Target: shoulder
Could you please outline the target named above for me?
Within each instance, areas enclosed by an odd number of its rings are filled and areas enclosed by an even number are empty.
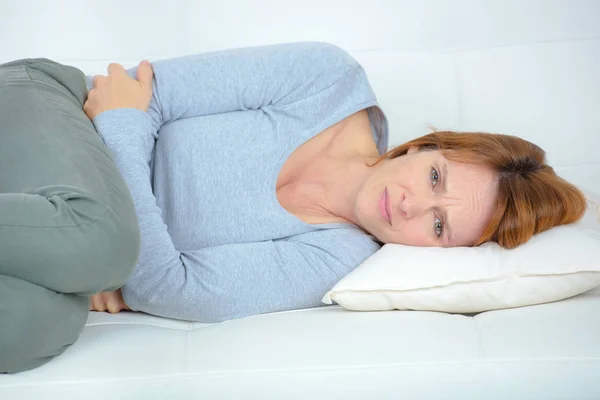
[[[300,60],[307,65],[320,66],[325,66],[332,69],[343,67],[347,67],[344,69],[351,69],[355,67],[360,67],[359,63],[350,53],[339,46],[328,42],[312,41],[302,41],[271,45],[270,46],[289,53],[292,55],[300,56]]]

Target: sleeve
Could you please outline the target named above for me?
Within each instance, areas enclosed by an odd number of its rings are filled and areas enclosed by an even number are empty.
[[[202,306],[197,290],[202,287],[201,278],[209,273],[193,275],[191,265],[201,266],[206,264],[192,262],[176,249],[169,235],[152,191],[150,161],[158,131],[163,124],[178,119],[208,114],[271,107],[285,108],[289,105],[320,93],[333,86],[358,64],[342,50],[332,45],[321,43],[298,43],[300,44],[277,45],[209,53],[161,61],[154,63],[153,98],[148,112],[127,108],[105,111],[94,118],[93,123],[112,153],[115,162],[132,194],[140,227],[141,241],[140,255],[137,268],[122,290],[125,301],[134,310],[145,311],[159,315],[195,319],[211,316],[195,313],[192,308]],[[273,280],[269,290],[281,290],[275,283],[301,286],[314,281],[298,275],[291,267],[298,269],[306,268],[305,246],[278,243],[260,243],[200,250],[200,258],[206,257],[204,263],[212,263],[210,267],[247,271],[237,279],[245,280],[251,274],[266,273],[265,268],[278,268],[284,264],[291,266],[280,270],[279,280]],[[267,311],[284,306],[270,302],[262,303],[261,294],[257,290],[258,299],[245,296],[242,300],[261,303],[256,309]],[[220,281],[220,285],[233,285],[233,274],[229,279]],[[239,289],[242,281],[233,286]],[[223,313],[228,317],[234,313]]]
[[[134,309],[141,310],[158,316],[211,323],[258,314],[304,308],[323,306],[322,298],[339,280],[377,250],[378,245],[366,235],[345,229],[313,232],[306,238],[298,240],[281,240],[252,243],[224,245],[182,252],[177,259],[170,260],[170,264],[163,265],[160,272],[146,282],[128,283],[123,292],[125,302]]]
[[[322,42],[298,42],[292,43],[234,49],[191,55],[151,62],[154,72],[153,85],[153,96],[148,112],[152,119],[152,134],[156,139],[156,133],[162,125],[180,119],[227,112],[287,107],[300,102],[330,88],[353,72],[366,82],[364,71],[358,62],[340,47]],[[132,78],[136,76],[137,66],[126,71]],[[312,102],[314,107],[324,106],[318,102]],[[304,110],[309,115],[319,110]]]
[[[140,227],[141,245],[137,269],[121,289],[126,304],[133,310],[165,317],[204,322],[215,322],[257,314],[323,305],[320,300],[331,287],[378,249],[371,237],[356,229],[335,229],[318,231],[303,235],[303,240],[280,240],[218,246],[180,252],[174,246],[152,192],[149,165],[139,151],[113,151],[115,161],[131,191]],[[99,114],[94,121],[101,129],[118,129],[121,135],[110,135],[109,148],[122,149],[143,148],[142,133],[150,129],[151,119],[142,110],[118,109]],[[129,121],[115,125],[112,121]]]

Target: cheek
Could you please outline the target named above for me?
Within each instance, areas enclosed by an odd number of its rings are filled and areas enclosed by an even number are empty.
[[[378,212],[378,206],[380,198],[385,188],[387,182],[378,181],[370,182],[361,189],[358,195],[357,202],[357,206],[359,210],[370,215],[374,213]]]
[[[424,247],[433,245],[431,238],[423,227],[425,221],[418,219],[411,219],[404,222],[396,231],[391,233],[391,242],[411,246],[420,246]]]
[[[391,182],[400,192],[406,192],[411,194],[414,196],[419,196],[426,195],[432,188],[428,184],[427,175],[422,170],[418,171],[407,170],[401,175],[394,176]]]
[[[375,210],[373,206],[377,204],[377,198],[376,191],[371,188],[365,188],[359,192],[356,202],[355,208],[359,215],[363,216],[367,216],[371,218],[375,215]]]

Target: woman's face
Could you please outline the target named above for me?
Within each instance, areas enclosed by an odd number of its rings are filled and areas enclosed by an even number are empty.
[[[454,162],[443,157],[439,151],[418,151],[412,148],[406,155],[390,160],[383,160],[375,168],[379,168],[364,184],[359,191],[356,207],[357,217],[361,226],[382,242],[418,246],[472,246],[483,232],[491,217],[497,194],[497,177],[492,171],[482,166]]]

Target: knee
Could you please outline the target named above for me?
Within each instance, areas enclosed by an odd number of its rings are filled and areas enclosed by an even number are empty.
[[[0,322],[0,373],[14,373],[33,369],[45,364],[63,352],[77,340],[87,321],[88,309],[88,298],[79,296],[60,294],[17,278],[0,275]]]
[[[123,218],[116,213],[109,212],[103,219],[93,223],[87,231],[83,231],[84,241],[88,244],[81,248],[77,256],[79,265],[86,267],[79,269],[85,273],[84,278],[87,284],[77,289],[77,294],[88,295],[95,293],[115,290],[123,286],[133,273],[138,261],[140,249],[140,234],[137,218]]]
[[[115,290],[123,286],[128,279],[133,273],[138,261],[140,246],[140,234],[136,214],[130,210],[125,211],[117,207],[104,205],[100,202],[94,202],[84,211],[80,204],[72,204],[70,210],[80,215],[78,224],[62,228],[61,248],[57,249],[58,253],[52,257],[52,262],[59,263],[53,270],[62,272],[50,277],[44,286],[57,292],[88,296],[96,293]]]
[[[106,233],[109,238],[106,251],[104,253],[108,258],[103,263],[98,266],[107,268],[110,278],[105,282],[106,286],[102,291],[112,291],[117,289],[124,285],[136,268],[140,253],[140,232],[137,218],[134,213],[132,218],[120,218],[116,216],[118,220],[115,224],[115,228]]]
[[[53,188],[57,193],[46,196],[40,195],[30,195],[26,199],[34,204],[23,206],[22,196],[9,196],[12,200],[0,204],[0,212],[5,220],[16,214],[10,229],[0,229],[0,274],[22,279],[57,292],[89,295],[103,291],[115,290],[124,284],[136,267],[140,246],[140,233],[134,207],[88,194],[69,189]],[[31,225],[45,229],[30,229]]]

